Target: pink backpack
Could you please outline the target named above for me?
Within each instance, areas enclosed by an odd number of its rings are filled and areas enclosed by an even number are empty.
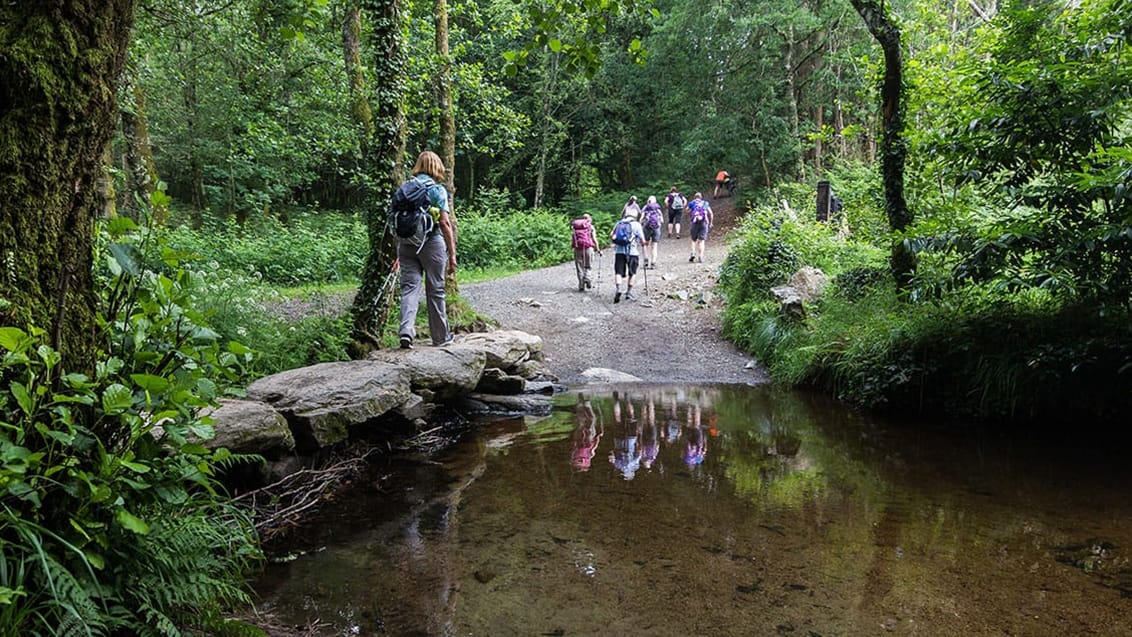
[[[594,248],[598,247],[594,243],[592,233],[592,227],[589,221],[585,219],[577,219],[572,222],[573,232],[572,245],[574,249]]]

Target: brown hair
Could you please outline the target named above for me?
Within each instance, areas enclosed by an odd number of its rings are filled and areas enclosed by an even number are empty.
[[[424,150],[418,157],[412,171],[414,175],[424,174],[428,175],[438,182],[443,183],[446,178],[446,172],[443,163],[437,154],[430,150]]]

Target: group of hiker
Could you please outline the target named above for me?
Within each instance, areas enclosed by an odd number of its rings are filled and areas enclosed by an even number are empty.
[[[639,268],[655,270],[659,256],[659,245],[666,226],[668,239],[680,239],[684,211],[688,211],[690,250],[689,262],[702,262],[708,233],[714,222],[714,215],[710,205],[698,191],[690,201],[673,185],[664,199],[663,209],[655,196],[649,196],[643,208],[639,206],[637,196],[631,196],[622,209],[620,217],[609,234],[614,250],[614,303],[636,298],[633,288]],[[575,269],[579,292],[593,288],[592,274],[595,256],[603,255],[598,234],[590,214],[585,214],[572,222],[572,241]]]
[[[613,418],[612,447],[608,457],[610,463],[625,480],[632,480],[640,470],[650,471],[659,460],[662,443],[679,450],[684,464],[690,471],[702,465],[706,457],[708,436],[719,434],[710,423],[714,416],[709,415],[707,427],[702,422],[702,409],[698,401],[678,406],[675,396],[648,394],[636,406],[630,397],[615,391],[613,395],[612,414]],[[598,453],[605,429],[601,413],[584,393],[579,393],[575,408],[576,426],[572,435],[571,464],[575,471],[588,471]],[[680,418],[680,411],[684,411],[684,419]]]
[[[455,228],[451,216],[450,195],[444,185],[445,167],[437,154],[427,150],[418,155],[411,177],[395,192],[388,219],[397,237],[397,255],[400,268],[400,319],[398,332],[400,348],[411,349],[416,338],[415,320],[421,293],[426,295],[430,339],[434,345],[445,345],[453,340],[446,313],[445,274],[454,275],[457,266]],[[689,214],[690,262],[702,262],[706,239],[714,221],[711,206],[698,191],[690,201],[673,185],[661,206],[655,196],[649,196],[643,209],[634,194],[624,205],[620,219],[609,233],[614,249],[614,303],[636,298],[633,288],[642,255],[644,269],[656,269],[659,256],[659,244],[666,225],[668,238],[680,239],[684,210]],[[594,256],[602,254],[601,244],[591,216],[586,214],[573,222],[573,242],[575,267],[579,291],[591,290]],[[721,186],[733,188],[731,176],[722,170],[716,180],[715,197]]]

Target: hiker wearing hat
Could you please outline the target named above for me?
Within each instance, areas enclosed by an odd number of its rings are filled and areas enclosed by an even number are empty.
[[[634,277],[637,271],[641,247],[644,242],[644,232],[639,220],[639,209],[635,211],[626,206],[623,216],[614,227],[610,234],[615,248],[614,266],[615,272],[615,290],[614,303],[619,303],[622,297],[621,284],[623,278],[626,284],[625,300],[634,300],[635,296],[632,291]]]

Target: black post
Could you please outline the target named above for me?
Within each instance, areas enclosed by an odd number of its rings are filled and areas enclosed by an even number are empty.
[[[817,196],[816,219],[820,222],[827,222],[829,218],[831,199],[832,193],[829,181],[819,181],[817,185]]]

